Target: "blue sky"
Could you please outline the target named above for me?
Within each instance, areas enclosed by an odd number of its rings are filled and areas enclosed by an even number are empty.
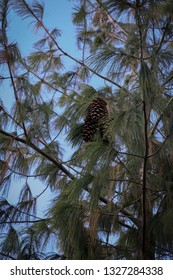
[[[72,14],[74,5],[76,5],[76,1],[62,0],[44,0],[45,5],[44,22],[47,27],[51,29],[58,28],[61,32],[61,37],[58,38],[58,42],[64,49],[66,51],[75,56],[77,55],[77,46],[75,42],[75,28],[72,22]],[[37,32],[35,31],[34,26],[31,22],[31,19],[22,19],[14,12],[10,12],[8,18],[9,22],[7,32],[8,30],[9,41],[15,43],[17,42],[19,48],[21,52],[24,57],[30,54],[34,50],[33,45],[36,41],[40,39],[39,31]],[[13,98],[13,94],[9,90],[8,85],[8,81],[4,81],[0,89],[0,97],[3,101],[7,102],[7,100],[5,92],[8,91],[8,103],[6,104],[12,105]],[[68,69],[68,62],[66,65],[66,69]],[[29,0],[28,3],[32,2],[34,1]],[[69,63],[70,68],[70,60]]]
[[[75,28],[72,22],[72,13],[73,7],[76,1],[60,0],[44,0],[45,5],[45,9],[44,20],[45,24],[48,28],[52,29],[56,27],[62,32],[61,36],[58,40],[59,44],[64,48],[64,50],[77,57],[77,46],[75,42]],[[34,25],[29,23],[32,21],[29,19],[23,20],[13,12],[10,12],[9,17],[8,32],[9,40],[13,42],[18,44],[23,56],[30,54],[33,50],[33,44],[39,39],[39,32],[37,33],[35,32]],[[12,90],[9,86],[8,80],[5,80],[0,88],[0,99],[2,99],[6,108],[10,108],[14,100],[14,95]],[[26,182],[23,180],[15,180],[12,184],[11,189],[9,193],[9,201],[13,203],[17,202],[18,196],[22,186]],[[46,191],[39,199],[38,209],[38,216],[42,216],[44,207],[48,206],[50,202],[51,196],[50,192]],[[38,194],[46,187],[41,184],[36,180],[30,178],[29,183],[32,186],[31,189],[34,195]],[[68,63],[66,63],[66,68],[68,71]],[[28,3],[33,1],[27,1]],[[70,69],[70,63],[69,66]]]

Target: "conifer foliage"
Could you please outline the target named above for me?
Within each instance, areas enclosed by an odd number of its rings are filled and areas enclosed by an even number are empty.
[[[36,0],[0,0],[0,81],[3,86],[0,90],[0,259],[77,259],[84,260],[105,259],[109,260],[124,259],[173,259],[173,251],[173,103],[173,11],[172,0],[129,0],[125,1],[105,0],[72,0],[72,22],[76,29],[76,45],[80,51],[74,55],[70,46],[62,47],[59,38],[61,34],[61,24],[53,28],[45,24],[47,15],[43,2]],[[23,23],[26,19],[33,24],[37,38],[30,55],[24,55],[14,37],[9,36],[10,24],[14,14]],[[48,201],[46,211],[39,206],[45,196]],[[45,0],[46,4],[51,5],[53,1]]]

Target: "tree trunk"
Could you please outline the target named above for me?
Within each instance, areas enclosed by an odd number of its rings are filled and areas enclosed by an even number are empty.
[[[145,195],[145,214],[142,216],[145,216],[145,218],[143,217],[142,236],[142,242],[141,240],[142,245],[140,257],[144,260],[154,260],[155,258],[155,253],[154,247],[155,247],[151,232],[150,227],[152,220],[152,208],[151,195],[151,191],[146,188]]]

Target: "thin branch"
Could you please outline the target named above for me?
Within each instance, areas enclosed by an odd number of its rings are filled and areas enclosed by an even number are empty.
[[[94,70],[90,67],[83,63],[84,62],[77,59],[68,53],[63,50],[59,45],[52,35],[50,33],[43,23],[43,22],[39,20],[39,19],[34,13],[25,0],[22,0],[23,3],[26,7],[30,13],[36,20],[40,25],[52,41],[56,46],[60,52],[73,61],[85,68],[100,78],[109,82],[112,84],[113,84],[119,88],[123,88],[119,84],[113,81],[107,77],[102,75]]]
[[[166,80],[163,84],[164,85],[168,84],[173,78],[173,72]]]
[[[138,181],[133,174],[128,168],[117,155],[117,159],[118,159],[120,164],[124,167],[134,180],[135,182],[140,183]]]
[[[121,207],[117,206],[119,205],[114,204],[116,210],[118,210],[120,212],[127,218],[132,222],[139,228],[141,228],[141,224],[142,226],[141,221],[142,220],[140,220],[137,218],[136,218],[126,210]]]
[[[161,120],[164,114],[164,112],[173,100],[173,98],[172,96],[165,106],[164,110],[162,111],[155,123],[149,134],[149,137],[152,137],[154,135],[155,131],[157,128],[157,127]]]
[[[131,156],[139,158],[144,159],[144,156],[142,156],[130,153],[126,152],[122,152],[117,150],[118,154],[127,155],[127,156]]]
[[[12,260],[17,260],[15,258],[8,254],[3,254],[5,253],[0,252],[0,255],[4,257],[8,258]]]
[[[52,157],[48,154],[35,145],[29,140],[28,139],[26,140],[17,136],[11,134],[2,130],[1,128],[0,130],[0,134],[1,134],[16,141],[24,144],[30,147],[43,156],[49,160],[53,163],[64,173],[70,178],[73,179],[75,178],[73,174],[72,174],[58,161],[53,157]]]
[[[6,57],[8,69],[10,76],[13,89],[15,98],[16,100],[17,105],[18,105],[20,117],[22,121],[22,127],[25,135],[27,138],[27,134],[25,126],[22,115],[21,110],[21,106],[20,101],[18,97],[17,91],[14,80],[12,67],[8,47],[6,35],[5,29],[6,28],[2,29],[3,39],[3,43],[2,43],[4,48],[5,54],[6,52]]]
[[[117,245],[118,246],[115,246],[111,244],[104,241],[100,240],[100,243],[106,244],[107,245],[115,249],[115,250],[122,251],[134,252],[134,250],[121,248],[121,247]]]
[[[163,139],[166,139],[164,133],[162,133],[162,131],[157,127],[154,129],[160,134]],[[153,126],[155,126],[155,122],[154,124],[150,118],[150,124]],[[149,135],[150,135],[150,134],[149,133]]]
[[[42,218],[38,217],[37,216],[21,210],[17,207],[15,206],[13,206],[15,210],[21,213],[22,214],[24,214],[30,217],[40,220],[42,220]],[[10,222],[11,222],[11,221],[10,220]]]
[[[157,151],[150,155],[148,155],[148,158],[150,158],[154,156],[159,153],[161,149],[162,149],[169,137],[169,135],[168,135],[165,140],[164,140],[162,144],[157,150]]]
[[[49,185],[47,185],[41,193],[34,197],[35,200],[39,198],[49,187]]]
[[[68,162],[64,162],[59,159],[58,159],[60,163],[66,166],[70,169],[74,171],[75,173],[80,174],[82,174],[76,170],[76,169],[71,166],[66,163]],[[41,143],[50,151],[50,155],[51,153],[52,155],[56,160],[56,156],[55,158],[54,154],[50,148],[47,144],[48,143],[44,143],[46,142],[39,139],[40,143]]]
[[[123,33],[125,35],[128,37],[128,33],[126,32],[124,28],[122,28],[122,26],[110,15],[112,14],[109,14],[107,10],[106,10],[104,6],[101,2],[102,1],[95,0],[95,1],[98,5],[98,6],[102,8],[107,15],[108,17],[114,25],[120,29]],[[125,40],[121,38],[119,38],[121,41],[125,43]]]
[[[141,182],[137,182],[132,180],[124,179],[108,178],[108,181],[123,182],[132,183],[139,185],[142,185]]]
[[[24,63],[23,61],[23,64],[30,74],[31,73],[33,75],[44,84],[54,90],[64,95],[67,95],[65,92],[59,89],[55,86],[45,80],[46,79],[39,76],[39,75],[32,70],[33,69],[29,67],[26,63],[26,62]]]
[[[0,75],[0,80],[11,79],[11,77],[4,77]]]
[[[1,105],[1,109],[11,120],[21,128],[23,128],[21,124],[19,123],[12,117],[10,113],[8,113]]]
[[[9,167],[7,168],[11,171],[12,175],[13,173],[17,175],[29,178],[34,178],[43,176],[46,174],[24,174],[16,171]],[[51,176],[51,173],[50,174]]]
[[[29,220],[15,221],[10,221],[0,222],[0,224],[23,224],[24,223],[25,224],[32,223],[36,223],[47,220],[45,219],[41,219],[37,220]]]
[[[163,43],[164,43],[164,39],[166,35],[167,31],[167,29],[171,21],[171,18],[170,18],[167,23],[165,27],[164,31],[161,38],[157,49],[156,48],[156,53],[158,53],[159,52],[161,48]]]

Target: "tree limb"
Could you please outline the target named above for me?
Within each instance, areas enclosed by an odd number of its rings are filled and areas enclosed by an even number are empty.
[[[1,134],[9,138],[13,138],[12,139],[21,143],[25,144],[30,147],[43,156],[49,160],[53,163],[64,173],[70,178],[73,179],[75,178],[75,176],[69,172],[66,168],[53,157],[46,153],[35,145],[29,140],[28,139],[26,140],[17,136],[11,134],[2,130],[1,128],[0,130],[0,134]]]
[[[38,22],[39,22],[43,29],[52,41],[56,46],[60,52],[73,61],[85,68],[94,74],[102,79],[107,81],[116,86],[119,88],[122,88],[122,86],[121,86],[117,83],[108,78],[109,77],[104,76],[97,72],[95,70],[83,63],[84,62],[77,59],[68,53],[63,50],[59,45],[52,35],[50,33],[43,23],[34,13],[25,0],[22,0],[23,3],[26,7],[30,13],[36,20]]]

